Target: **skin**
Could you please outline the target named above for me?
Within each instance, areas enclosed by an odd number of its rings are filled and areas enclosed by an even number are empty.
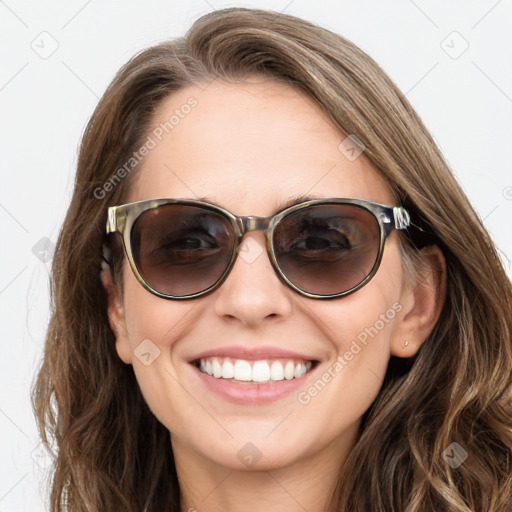
[[[328,301],[304,298],[285,286],[276,276],[265,252],[250,263],[239,257],[225,283],[210,295],[190,301],[168,301],[149,294],[137,281],[128,265],[124,267],[124,295],[117,294],[106,271],[101,277],[109,293],[109,320],[116,338],[116,349],[122,361],[132,365],[143,394],[153,413],[170,431],[182,497],[182,510],[236,511],[243,502],[244,510],[301,511],[335,510],[330,500],[339,470],[355,442],[361,417],[378,394],[390,356],[412,357],[435,326],[444,300],[445,276],[443,254],[435,247],[423,251],[426,263],[442,270],[441,274],[432,272],[412,283],[404,280],[396,230],[389,236],[379,271],[365,287],[344,298]],[[310,97],[284,84],[253,76],[244,83],[215,82],[187,88],[172,94],[162,103],[153,120],[152,130],[166,120],[193,95],[199,103],[146,157],[125,202],[164,197],[196,198],[205,196],[235,214],[267,216],[277,211],[290,196],[305,194],[321,197],[360,198],[395,206],[394,194],[364,154],[351,163],[337,148],[345,138]],[[273,346],[313,355],[319,362],[314,378],[308,377],[306,389],[350,349],[351,342],[367,327],[374,325],[396,303],[402,308],[308,404],[299,403],[296,393],[267,405],[235,405],[215,395],[199,380],[187,360],[202,351],[229,345]],[[160,355],[147,367],[134,354],[135,348],[147,338],[160,350]],[[236,453],[250,441],[262,456],[254,467],[247,467]],[[264,247],[264,235],[254,231],[245,236]]]

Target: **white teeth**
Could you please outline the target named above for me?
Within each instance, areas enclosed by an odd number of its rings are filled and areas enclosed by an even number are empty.
[[[286,366],[284,368],[284,375],[285,379],[289,380],[293,378],[294,376],[294,370],[295,366],[292,361],[288,361],[286,364]]]
[[[234,365],[229,361],[225,360],[222,367],[222,378],[226,379],[230,379],[234,377]]]
[[[295,378],[299,378],[301,376],[306,373],[306,368],[305,364],[301,363],[298,363],[300,364],[297,364],[294,370],[294,376]]]
[[[252,380],[256,382],[265,382],[270,380],[270,371],[269,364],[265,361],[256,361],[252,368]]]
[[[234,379],[241,381],[252,381],[252,375],[251,366],[249,362],[244,360],[237,360],[234,367]]]
[[[271,366],[270,369],[270,379],[274,381],[279,381],[284,379],[284,371],[283,367],[281,363],[277,361],[274,361]]]
[[[216,357],[211,358],[207,358],[199,360],[199,367],[200,371],[216,378],[231,379],[236,381],[258,383],[265,383],[271,381],[275,381],[290,380],[294,378],[299,378],[310,370],[312,366],[312,362],[301,361],[297,362],[292,360],[285,361],[277,360],[270,361],[264,360],[253,361],[241,360],[233,360],[228,358]]]
[[[217,378],[220,378],[222,373],[222,370],[218,360],[215,357],[212,361],[213,376]]]

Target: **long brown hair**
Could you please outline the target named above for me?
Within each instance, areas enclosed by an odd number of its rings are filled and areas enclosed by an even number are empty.
[[[51,316],[42,364],[33,388],[33,404],[42,439],[54,447],[56,456],[51,475],[51,511],[128,512],[179,510],[179,490],[168,430],[151,413],[141,394],[131,367],[118,358],[107,319],[106,295],[99,279],[107,206],[121,203],[137,170],[118,173],[147,137],[150,118],[164,97],[183,87],[216,79],[237,80],[252,74],[262,74],[298,87],[313,97],[344,134],[355,134],[365,147],[365,154],[381,172],[400,201],[443,250],[447,268],[447,295],[440,319],[415,358],[409,361],[392,357],[380,394],[364,416],[361,434],[339,477],[340,511],[471,512],[512,511],[512,288],[494,245],[421,120],[401,92],[373,60],[345,38],[301,19],[268,11],[232,8],[213,12],[197,20],[185,37],[151,47],[132,58],[118,73],[100,101],[88,125],[81,144],[74,193],[56,246],[51,279]],[[469,455],[463,464],[453,469],[442,453],[456,441]],[[403,246],[404,264],[414,268],[418,248],[406,241]]]

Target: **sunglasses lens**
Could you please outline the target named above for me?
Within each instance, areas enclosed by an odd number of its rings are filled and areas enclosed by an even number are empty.
[[[193,206],[169,204],[153,208],[142,213],[134,223],[131,234],[131,243],[134,262],[140,274],[149,286],[160,293],[176,296],[183,296],[200,292],[215,284],[225,271],[231,258],[234,242],[234,233],[229,220],[213,210]]]
[[[306,207],[288,214],[275,226],[272,243],[276,261],[281,271],[291,283],[303,291],[320,295],[334,295],[348,291],[358,286],[370,275],[378,260],[381,234],[379,224],[375,216],[367,210],[356,205],[320,204]],[[197,294],[210,288],[223,276],[232,257],[235,240],[234,230],[228,218],[213,209],[189,205],[167,204],[144,211],[133,224],[130,239],[134,263],[140,275],[150,287],[160,293],[175,297]]]
[[[378,222],[374,215],[365,209],[352,205],[314,205],[294,212],[285,217],[276,227],[274,231],[273,244],[277,263],[285,276],[297,287],[307,292],[324,295],[331,295],[350,290],[360,284],[371,272],[377,260],[380,243],[380,230]]]

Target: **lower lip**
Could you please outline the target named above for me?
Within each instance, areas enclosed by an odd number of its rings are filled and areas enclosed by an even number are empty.
[[[315,371],[315,367],[301,377],[288,380],[276,381],[260,384],[249,384],[232,382],[226,379],[214,377],[202,372],[192,364],[192,367],[205,385],[212,391],[227,401],[238,404],[258,405],[273,402],[283,398],[300,389],[305,389],[305,380]]]

